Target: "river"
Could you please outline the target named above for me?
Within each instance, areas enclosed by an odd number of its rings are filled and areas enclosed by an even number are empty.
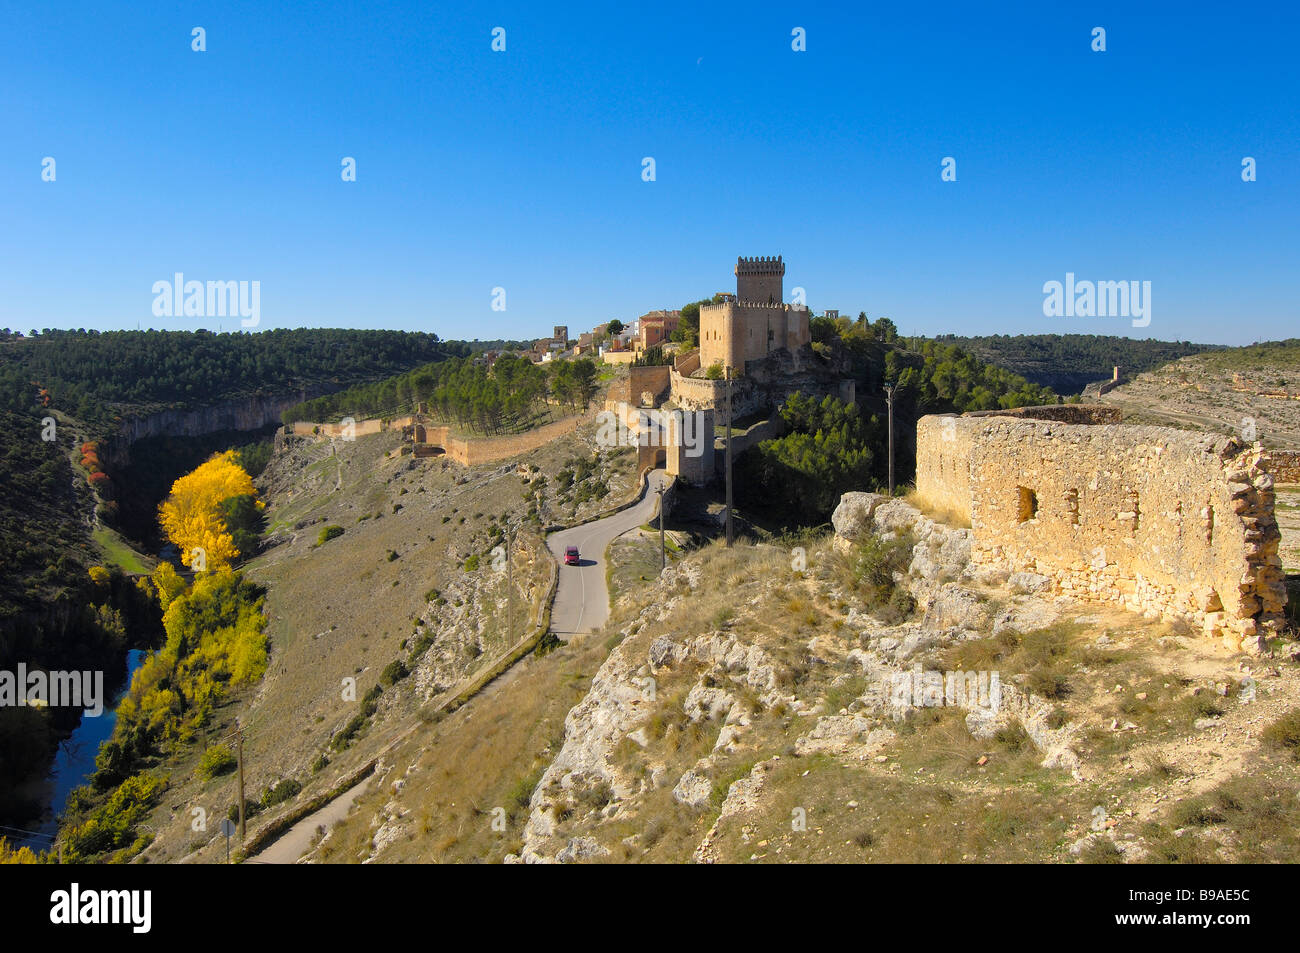
[[[87,782],[95,767],[95,759],[101,744],[112,736],[116,718],[116,707],[129,688],[133,675],[149,654],[144,650],[132,649],[126,653],[126,675],[121,688],[99,717],[82,717],[78,726],[68,738],[60,744],[50,771],[45,782],[46,792],[42,822],[24,839],[14,838],[10,843],[15,847],[25,846],[35,850],[48,849],[58,829],[58,814],[63,808],[70,792],[76,787]]]

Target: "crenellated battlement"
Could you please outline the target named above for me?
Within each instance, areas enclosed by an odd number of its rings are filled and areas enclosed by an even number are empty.
[[[785,275],[785,265],[780,255],[773,257],[738,257],[735,271],[735,275]]]
[[[809,309],[804,305],[798,305],[781,302],[766,302],[737,300],[733,299],[715,304],[700,305],[700,310],[702,314],[706,312],[715,313],[727,309],[753,309],[797,311],[805,311]]]

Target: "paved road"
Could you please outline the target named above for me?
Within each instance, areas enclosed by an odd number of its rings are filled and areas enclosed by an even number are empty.
[[[647,490],[637,504],[611,516],[570,529],[557,532],[548,537],[547,546],[560,563],[559,580],[551,614],[551,631],[565,641],[569,635],[596,630],[607,620],[609,613],[609,595],[607,590],[605,553],[608,546],[614,538],[652,519],[658,508],[658,488],[669,484],[672,478],[663,470],[652,470],[649,475]],[[581,556],[581,565],[577,567],[563,565],[563,552],[568,545],[577,545]]]
[[[245,862],[263,864],[293,864],[308,851],[318,828],[323,826],[327,831],[337,822],[345,817],[358,797],[366,791],[374,775],[368,777],[314,813],[296,823],[288,831]]]

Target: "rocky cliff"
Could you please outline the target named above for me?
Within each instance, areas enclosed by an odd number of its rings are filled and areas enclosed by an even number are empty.
[[[129,451],[132,444],[143,438],[164,436],[175,437],[180,436],[193,437],[224,430],[251,431],[279,422],[283,411],[297,404],[326,392],[320,389],[301,389],[286,394],[261,396],[222,402],[210,406],[184,410],[163,410],[123,418],[115,435],[104,442],[103,455],[110,464],[123,467],[129,460]]]

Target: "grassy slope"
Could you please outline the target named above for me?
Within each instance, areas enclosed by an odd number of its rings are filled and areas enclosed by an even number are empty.
[[[1189,357],[1140,376],[1104,396],[1102,401],[1120,407],[1128,421],[1228,433],[1240,433],[1245,418],[1253,419],[1256,433],[1266,446],[1300,448],[1300,400],[1259,396],[1255,391],[1278,390],[1300,395],[1300,345],[1284,343],[1218,351]],[[1233,374],[1242,375],[1244,391],[1234,389]]]

